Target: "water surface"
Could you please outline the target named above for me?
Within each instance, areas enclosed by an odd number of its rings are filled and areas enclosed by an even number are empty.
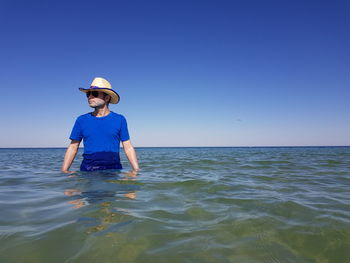
[[[1,168],[0,175],[0,262],[203,262],[350,262],[350,147],[292,147],[288,148],[138,148],[137,152],[142,170],[136,177],[128,173],[128,163],[122,154],[124,171],[80,172],[70,176],[59,172],[65,149],[0,149]],[[81,159],[81,152],[71,169],[78,170]]]

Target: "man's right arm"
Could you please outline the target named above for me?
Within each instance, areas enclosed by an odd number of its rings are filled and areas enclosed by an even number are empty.
[[[79,145],[80,145],[80,141],[75,140],[71,140],[71,142],[66,151],[64,159],[62,166],[61,171],[66,173],[69,172],[69,169],[78,151]]]

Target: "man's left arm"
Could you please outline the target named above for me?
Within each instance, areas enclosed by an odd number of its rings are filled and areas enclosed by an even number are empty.
[[[128,141],[122,141],[123,148],[126,155],[134,171],[139,171],[139,167],[137,159],[135,150],[130,140],[126,140]]]

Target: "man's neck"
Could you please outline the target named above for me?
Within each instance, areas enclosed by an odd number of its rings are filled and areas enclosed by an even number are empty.
[[[100,108],[96,107],[93,113],[92,114],[97,117],[102,117],[107,116],[110,112],[109,108],[105,105],[104,107]]]

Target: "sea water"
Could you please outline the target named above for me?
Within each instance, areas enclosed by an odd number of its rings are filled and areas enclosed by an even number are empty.
[[[138,174],[131,174],[125,155],[121,155],[124,171],[84,172],[65,174],[59,172],[65,149],[0,149],[0,262],[154,262],[323,262],[350,263],[350,147],[307,147],[271,148],[138,148],[137,152],[141,170]],[[80,150],[71,170],[78,170],[81,159]]]

